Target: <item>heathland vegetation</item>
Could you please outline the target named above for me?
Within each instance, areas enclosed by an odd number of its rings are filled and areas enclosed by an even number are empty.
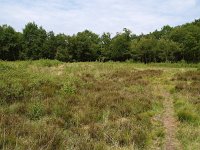
[[[121,149],[161,149],[167,147],[182,149],[198,149],[200,146],[200,102],[200,79],[199,64],[151,64],[108,62],[104,63],[94,62],[65,63],[54,60],[40,60],[36,61],[22,61],[12,62],[0,61],[0,148],[5,150],[12,149],[58,149],[97,150],[112,149],[116,150]]]
[[[18,60],[56,59],[62,61],[72,62],[95,61],[122,61],[129,60],[137,62],[143,62],[147,63],[152,62],[177,62],[182,61],[195,63],[200,61],[200,20],[195,20],[194,22],[174,27],[170,27],[169,25],[164,26],[160,31],[155,31],[146,35],[136,35],[126,28],[121,33],[117,33],[113,38],[110,33],[103,33],[102,35],[98,35],[88,30],[72,35],[59,34],[55,35],[53,31],[48,32],[42,27],[40,27],[33,22],[26,24],[22,32],[16,32],[11,26],[5,25],[0,26],[0,59],[9,61]]]

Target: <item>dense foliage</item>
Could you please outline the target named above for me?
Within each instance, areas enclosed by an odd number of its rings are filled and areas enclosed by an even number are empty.
[[[180,61],[193,62],[200,62],[200,19],[194,21],[194,22],[175,27],[165,26],[159,31],[155,31],[149,34],[136,36],[130,30],[126,29],[112,37],[110,33],[104,33],[100,36],[88,30],[75,34],[71,36],[63,34],[55,35],[53,31],[48,32],[41,27],[39,27],[33,22],[26,25],[22,33],[16,31],[10,26],[4,25],[0,26],[0,59],[5,60],[25,60],[29,59],[33,60],[42,59],[56,59],[62,61],[67,61],[71,62],[76,61],[110,61],[108,60],[119,61],[132,60],[146,63],[153,62],[176,62]]]

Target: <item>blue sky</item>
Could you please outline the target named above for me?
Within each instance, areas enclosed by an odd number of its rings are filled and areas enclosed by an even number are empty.
[[[0,0],[0,24],[7,24],[12,26],[18,31],[22,31],[26,23],[34,21],[35,23],[44,27],[48,31],[52,30],[57,33],[73,34],[86,29],[92,30],[94,32],[100,34],[104,32],[110,32],[113,34],[122,31],[123,28],[127,28],[132,30],[132,32],[138,34],[142,33],[146,33],[159,29],[164,25],[169,25],[174,26],[193,21],[195,19],[200,18],[200,0],[31,0]]]

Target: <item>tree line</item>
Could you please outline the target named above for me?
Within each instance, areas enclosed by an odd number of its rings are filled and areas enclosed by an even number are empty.
[[[44,28],[39,26],[33,22],[26,24],[22,32],[17,32],[11,26],[5,25],[0,25],[0,59],[9,61],[20,60],[54,59],[67,62],[84,61],[122,61],[131,60],[137,62],[142,62],[146,63],[155,62],[174,62],[183,61],[196,63],[200,61],[200,18],[191,23],[187,23],[181,26],[171,27],[168,25],[163,27],[160,31],[156,30],[155,31],[145,35],[143,34],[139,35],[133,34],[130,30],[125,28],[122,32],[118,33],[112,38],[111,33],[104,33],[101,35],[96,34],[88,30],[72,35],[58,34],[56,35],[53,31],[47,32]]]

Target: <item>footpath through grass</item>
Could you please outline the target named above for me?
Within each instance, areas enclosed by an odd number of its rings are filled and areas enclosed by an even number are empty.
[[[0,149],[78,149],[82,150],[127,149],[149,149],[162,148],[165,143],[166,133],[162,118],[165,107],[163,107],[163,102],[166,97],[155,88],[158,83],[162,87],[165,83],[169,83],[169,90],[175,105],[175,114],[180,122],[177,136],[181,143],[186,141],[188,144],[184,145],[185,147],[190,145],[190,140],[198,146],[199,142],[199,122],[195,121],[198,117],[194,119],[183,119],[180,115],[186,112],[182,113],[182,105],[176,105],[179,101],[179,96],[184,97],[183,105],[191,107],[193,116],[198,116],[198,112],[199,104],[198,100],[194,103],[185,99],[190,97],[184,95],[186,90],[193,97],[198,97],[198,93],[191,93],[189,88],[179,89],[179,80],[177,73],[184,72],[188,70],[198,70],[194,68],[180,68],[160,67],[154,64],[147,65],[128,63],[62,63],[58,61],[40,60],[41,61],[7,62],[0,62]],[[195,128],[190,128],[191,133],[195,130],[196,138],[192,139],[185,137],[183,130],[191,126],[195,126]],[[192,89],[198,91],[199,87],[196,82],[194,83],[187,81],[188,83],[195,84],[197,89]],[[197,71],[192,71],[196,74]]]

